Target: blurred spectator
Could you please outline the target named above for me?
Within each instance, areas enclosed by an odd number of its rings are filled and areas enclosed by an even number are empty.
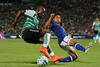
[[[76,1],[72,0],[47,0],[41,1],[43,0],[39,0],[33,3],[37,3],[35,4],[40,5],[40,1],[41,3],[41,4],[45,6],[47,10],[46,11],[45,19],[40,21],[41,22],[45,22],[48,18],[49,15],[47,14],[50,14],[52,12],[60,12],[62,17],[62,22],[63,22],[68,33],[77,34],[83,35],[86,34],[90,33],[90,29],[95,18],[95,16],[100,15],[100,1],[98,0],[78,0],[80,1],[76,0],[78,1],[74,0]],[[23,25],[26,18],[24,17],[26,16],[21,15],[19,19],[18,18],[18,22],[21,22],[19,23],[18,23],[15,29],[15,32],[10,31],[10,29],[9,29],[12,22],[13,21],[16,14],[18,10],[23,9],[33,9],[33,6],[31,5],[24,4],[26,5],[21,4],[20,5],[10,6],[0,6],[0,33],[7,33],[16,34],[20,34],[22,26]],[[34,8],[36,7],[35,5]],[[41,25],[43,25],[42,23]],[[11,9],[8,9],[9,8]]]

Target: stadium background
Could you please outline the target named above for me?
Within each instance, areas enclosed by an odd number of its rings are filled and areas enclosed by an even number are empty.
[[[41,5],[45,6],[46,10],[45,18],[42,21],[40,18],[40,27],[45,23],[48,18],[50,13],[55,12],[59,12],[61,14],[62,18],[62,22],[64,25],[65,30],[66,28],[67,33],[71,33],[73,35],[87,35],[91,37],[92,35],[93,37],[93,33],[91,33],[91,27],[96,17],[99,17],[100,13],[100,1],[98,0],[22,0],[18,1],[14,0],[0,0],[0,34],[6,34],[19,35],[23,26],[24,22],[26,18],[26,16],[25,15],[21,15],[17,22],[18,22],[15,28],[15,31],[14,32],[10,30],[10,26],[13,21],[18,10],[25,9],[36,9],[37,6]]]
[[[19,37],[18,35],[20,34],[22,27],[26,18],[24,15],[21,15],[17,22],[18,22],[15,28],[15,30],[14,32],[10,30],[10,26],[12,23],[18,10],[25,9],[36,9],[37,6],[42,5],[46,7],[46,11],[45,18],[42,20],[39,21],[43,24],[40,24],[40,26],[42,26],[48,18],[50,13],[55,12],[60,12],[60,13],[62,17],[62,21],[67,32],[72,34],[73,35],[78,35],[78,38],[84,38],[84,36],[88,38],[87,35],[90,38],[93,36],[93,32],[91,32],[91,27],[93,22],[98,15],[99,18],[100,12],[100,0],[19,0],[0,0],[0,34],[4,34],[7,37],[14,35]],[[25,42],[21,39],[0,39],[0,67],[38,67],[38,65],[36,63],[37,58],[42,55],[39,51],[42,45],[38,44],[37,45],[33,44],[34,45]],[[91,48],[89,53],[87,54],[85,54],[81,52],[76,50],[79,56],[79,57],[76,61],[69,63],[56,63],[54,64],[50,62],[51,60],[50,58],[49,60],[49,64],[45,67],[100,67],[100,52],[99,54],[100,48],[100,44],[98,43],[93,43],[93,47]],[[57,56],[63,56],[65,57],[69,55],[58,46],[57,39],[51,39],[50,43],[53,50]],[[93,40],[91,39],[77,39],[75,40],[80,43],[84,46],[86,46],[89,42],[93,42]],[[77,36],[75,37],[77,38]]]

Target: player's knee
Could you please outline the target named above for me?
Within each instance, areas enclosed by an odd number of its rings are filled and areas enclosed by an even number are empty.
[[[77,59],[78,57],[78,55],[72,55]]]
[[[73,61],[75,61],[78,57],[78,55],[74,55],[73,57]]]
[[[71,52],[70,55],[73,56],[76,60],[78,57],[78,56],[75,52]]]
[[[70,42],[71,47],[74,43],[75,43],[77,42],[73,39],[71,39]]]
[[[77,60],[78,56],[75,52],[73,56],[74,56]]]
[[[75,61],[78,57],[79,56],[75,55],[73,56],[72,57],[73,60],[71,61]]]

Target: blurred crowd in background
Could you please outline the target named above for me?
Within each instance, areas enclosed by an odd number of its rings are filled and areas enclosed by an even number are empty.
[[[93,23],[94,20],[95,22],[95,18],[98,17],[99,17],[100,13],[100,1],[98,0],[71,0],[73,1],[69,0],[37,0],[35,1],[30,4],[28,3],[29,4],[25,3],[22,3],[14,5],[5,5],[7,6],[0,5],[0,34],[16,34],[16,35],[21,33],[21,30],[25,21],[26,17],[26,16],[22,14],[19,18],[17,22],[18,22],[15,28],[15,31],[14,32],[10,30],[10,27],[12,23],[13,22],[15,17],[17,13],[17,11],[24,9],[26,10],[27,9],[33,9],[35,10],[37,6],[42,5],[46,8],[46,12],[44,17],[45,18],[41,20],[40,18],[40,27],[48,20],[49,16],[50,13],[55,12],[55,13],[58,12],[60,13],[62,18],[62,22],[66,31],[67,31],[67,33],[75,35],[75,34],[79,35],[92,34],[91,31],[91,27]]]

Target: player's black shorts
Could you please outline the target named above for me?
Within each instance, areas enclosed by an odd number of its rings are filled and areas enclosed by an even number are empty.
[[[25,41],[29,43],[43,43],[43,41],[40,41],[40,37],[42,37],[41,32],[41,30],[39,29],[27,29],[22,33],[22,37],[24,40]]]
[[[98,32],[97,29],[96,31],[95,29],[94,32],[97,36]]]

